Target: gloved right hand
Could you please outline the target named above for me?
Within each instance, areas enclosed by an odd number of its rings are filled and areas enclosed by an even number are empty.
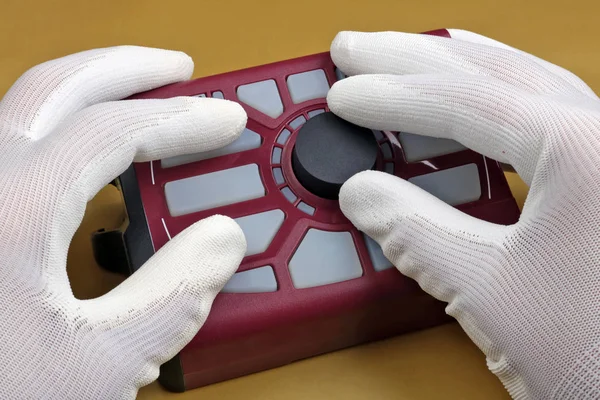
[[[358,125],[379,130],[401,131],[455,140],[498,161],[511,164],[531,188],[519,222],[512,226],[498,226],[467,216],[406,181],[384,173],[368,171],[355,176],[342,187],[340,198],[343,213],[360,229],[379,243],[387,256],[402,273],[415,279],[426,292],[448,303],[447,310],[486,355],[489,367],[502,381],[512,396],[519,399],[600,399],[600,100],[585,83],[568,71],[533,56],[474,33],[450,29],[452,38],[402,33],[339,33],[330,48],[335,64],[350,77],[336,83],[328,94],[329,108],[339,116]]]

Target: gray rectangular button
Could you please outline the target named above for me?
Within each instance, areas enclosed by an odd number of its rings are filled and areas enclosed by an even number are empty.
[[[410,178],[409,181],[427,191],[450,205],[458,205],[478,200],[481,195],[481,187],[478,169],[476,164],[469,164],[452,168]]]
[[[227,205],[262,197],[265,195],[265,189],[262,183],[258,167],[255,163],[242,166],[165,183],[165,195],[170,214],[174,216],[178,216]]]
[[[464,146],[457,142],[449,139],[443,139],[412,134],[401,132],[398,138],[402,145],[405,157],[408,162],[413,162],[423,160],[457,152],[467,149]]]

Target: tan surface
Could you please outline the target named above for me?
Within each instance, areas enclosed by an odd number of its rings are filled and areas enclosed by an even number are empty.
[[[596,89],[600,88],[600,54],[595,26],[600,5],[596,0],[536,0],[478,1],[470,0],[436,1],[428,0],[312,1],[173,1],[161,0],[130,1],[114,0],[92,1],[60,0],[52,1],[4,0],[0,9],[0,93],[4,93],[24,70],[48,59],[90,48],[121,44],[134,44],[184,50],[196,60],[196,77],[327,50],[332,37],[340,30],[387,30],[420,31],[443,27],[458,27],[476,31],[508,43],[570,69]],[[140,399],[388,399],[508,399],[497,379],[487,371],[483,357],[456,325],[435,329],[308,360],[267,372],[177,395],[165,392],[156,384],[142,389]],[[118,195],[113,188],[106,188],[90,204],[83,223],[73,242],[69,259],[69,271],[76,294],[81,298],[99,295],[118,283],[120,278],[99,270],[93,261],[88,234],[99,228],[117,226],[123,214]],[[527,190],[518,179],[511,177],[512,186],[521,202]]]

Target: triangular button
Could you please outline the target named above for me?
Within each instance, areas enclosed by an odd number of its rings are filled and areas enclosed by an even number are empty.
[[[237,94],[239,100],[266,115],[274,119],[283,114],[283,104],[275,81],[271,79],[244,85],[238,87]]]

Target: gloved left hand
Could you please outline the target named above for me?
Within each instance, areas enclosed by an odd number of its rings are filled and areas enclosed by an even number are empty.
[[[91,300],[78,300],[73,295],[66,272],[66,261],[69,244],[82,219],[87,201],[135,161],[146,161],[187,153],[211,150],[226,145],[239,137],[246,123],[246,114],[240,105],[225,100],[187,97],[158,100],[115,101],[133,94],[191,77],[193,61],[183,53],[136,47],[117,47],[84,52],[45,63],[31,69],[12,87],[0,103],[0,399],[109,399],[134,398],[139,388],[156,379],[160,365],[171,358],[191,340],[205,321],[214,298],[238,267],[247,247],[241,228],[230,218],[218,216],[201,221],[185,230],[157,252],[140,270],[107,295]]]

